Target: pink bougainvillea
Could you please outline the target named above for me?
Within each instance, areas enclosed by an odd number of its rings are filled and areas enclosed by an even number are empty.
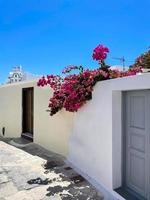
[[[93,86],[95,85],[97,81],[104,80],[105,80],[109,77],[108,73],[100,69],[95,69],[97,70],[85,70],[84,69],[82,73],[66,76],[62,81],[62,78],[56,76],[52,76],[42,77],[38,82],[38,86],[42,86],[49,85],[53,90],[53,96],[50,98],[49,103],[49,109],[50,115],[53,115],[63,108],[64,108],[68,111],[73,112],[77,111],[86,101],[91,99],[92,97]],[[69,74],[70,70],[68,70]]]
[[[48,111],[49,111],[51,116],[55,114],[64,107],[67,111],[74,112],[76,111],[83,106],[88,100],[92,99],[92,94],[93,88],[98,81],[100,81],[110,79],[127,76],[136,75],[136,73],[140,71],[140,70],[141,69],[132,67],[127,71],[112,70],[106,65],[104,61],[106,59],[108,51],[110,50],[106,47],[102,45],[99,45],[94,49],[93,54],[93,59],[98,61],[101,66],[98,68],[93,70],[85,69],[81,66],[70,65],[64,68],[63,73],[62,71],[63,76],[54,75],[50,75],[44,76],[38,81],[37,85],[43,87],[48,84],[53,90],[53,95],[50,99],[48,108],[49,107]],[[74,74],[71,74],[72,70],[78,70],[78,73]]]
[[[93,59],[99,61],[104,61],[102,60],[106,59],[107,55],[108,52],[109,54],[109,49],[106,47],[102,45],[98,45],[93,51],[93,56],[92,54]]]
[[[63,71],[61,72],[64,74],[70,73],[72,70],[78,70],[82,72],[83,71],[83,67],[81,66],[70,65],[66,67],[65,67]]]
[[[143,68],[150,69],[150,48],[149,50],[139,56],[136,60],[134,66],[139,67],[145,69]]]

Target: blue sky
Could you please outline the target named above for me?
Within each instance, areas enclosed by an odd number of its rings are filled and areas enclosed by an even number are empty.
[[[110,53],[107,62],[113,65],[115,64],[120,65],[119,61],[111,59],[114,57],[120,57],[124,55],[127,60],[132,61],[142,52],[146,50],[150,45],[150,11],[149,13],[150,4],[150,0],[116,0],[112,1],[90,0],[0,0],[0,45],[1,49],[0,54],[0,82],[4,81],[12,67],[16,65],[21,64],[26,71],[36,74],[60,73],[65,66],[71,64],[79,65],[81,64],[86,67],[92,68],[97,66],[97,62],[93,61],[91,56],[93,48],[100,43],[104,44],[110,48]],[[129,62],[125,64],[132,64]]]

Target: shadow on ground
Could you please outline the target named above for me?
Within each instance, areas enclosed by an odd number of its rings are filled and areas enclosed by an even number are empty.
[[[30,194],[34,196],[35,191],[39,192],[44,190],[45,187],[44,197],[40,198],[42,200],[69,200],[73,199],[80,200],[103,200],[103,195],[96,190],[84,177],[79,174],[71,167],[65,162],[65,158],[62,156],[53,152],[51,152],[34,143],[30,143],[28,144],[25,140],[25,145],[22,144],[22,140],[17,147],[18,148],[13,148],[9,145],[5,145],[4,143],[1,143],[0,151],[1,153],[0,158],[0,162],[3,163],[2,168],[2,173],[8,177],[8,181],[12,183],[16,189],[13,195],[23,195],[19,192],[24,192],[25,196]],[[5,142],[9,144],[14,145],[15,143],[9,142],[11,141],[7,139]],[[36,196],[34,199],[39,200]],[[11,196],[15,198],[19,196]],[[2,197],[5,197],[4,192]],[[16,150],[20,149],[24,151]],[[26,152],[30,154],[26,154]]]
[[[103,199],[102,196],[100,196],[93,186],[88,183],[83,176],[80,175],[76,172],[71,167],[66,165],[63,161],[57,160],[50,160],[52,161],[47,161],[43,166],[43,167],[45,170],[44,174],[45,173],[46,174],[54,172],[54,173],[59,175],[59,178],[50,179],[46,178],[47,179],[42,179],[39,177],[35,178],[37,179],[32,179],[28,181],[28,184],[50,185],[52,184],[53,185],[54,186],[50,186],[47,188],[47,192],[46,196],[51,197],[49,196],[53,196],[57,194],[60,195],[61,199],[64,200],[78,199],[81,200],[98,200]],[[66,186],[60,185],[64,182],[70,183]],[[59,185],[54,185],[53,184],[53,183],[57,183]]]

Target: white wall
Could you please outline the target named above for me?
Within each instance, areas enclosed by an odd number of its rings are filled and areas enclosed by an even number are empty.
[[[20,137],[22,130],[22,88],[30,87],[34,87],[34,142],[50,150],[64,155],[68,155],[70,133],[72,132],[73,120],[73,114],[68,112],[62,111],[51,117],[48,112],[45,111],[48,109],[48,101],[52,95],[52,91],[49,87],[44,88],[40,88],[35,85],[37,85],[36,80],[32,81],[29,81],[12,84],[0,86],[0,135],[2,132],[2,127],[5,127],[6,131],[5,133],[5,137]]]
[[[50,94],[50,87],[44,88],[35,87],[34,104],[34,117],[35,115],[34,122],[34,133],[35,131],[34,138],[34,142],[39,144],[52,151],[65,155],[67,155],[69,150],[69,143],[70,135],[72,131],[73,123],[73,113],[70,113],[63,110],[52,116],[51,115],[50,117],[48,112],[46,112],[49,100],[52,95],[52,90]]]
[[[18,88],[17,90],[14,86],[10,89],[6,89],[6,88],[2,86],[0,89],[0,135],[2,132],[2,127],[5,127],[5,135],[9,137],[15,136],[13,137],[19,137],[19,136],[21,132],[21,118],[22,120],[20,109],[21,111],[21,105],[20,101],[21,97],[21,93],[20,93]],[[15,125],[16,124],[18,125]]]
[[[63,111],[61,111],[51,118],[45,110],[47,110],[48,100],[52,94],[49,89],[38,88],[35,81],[14,84],[0,87],[0,133],[3,126],[6,126],[6,137],[19,137],[21,133],[22,110],[21,105],[21,92],[23,87],[34,87],[34,141],[50,150],[66,155],[68,154],[68,144],[69,146],[69,154],[68,159],[78,168],[106,187],[111,191],[121,185],[121,151],[122,117],[122,107],[121,103],[122,91],[131,90],[150,89],[150,73],[129,77],[127,77],[104,81],[97,83],[94,89],[93,95],[93,99],[84,106],[76,113],[74,114]]]
[[[94,90],[93,95],[93,99],[89,102],[75,114],[74,128],[70,143],[70,149],[69,160],[77,166],[83,171],[88,174],[99,182],[101,182],[105,185],[110,188],[112,187],[112,140],[112,95],[105,84],[101,83],[102,84],[97,84]]]
[[[75,114],[74,125],[73,131],[70,142],[70,149],[68,159],[72,163],[99,183],[111,191],[115,188],[121,186],[121,166],[122,146],[121,142],[122,136],[122,91],[146,89],[150,89],[150,73],[140,75],[127,77],[104,81],[97,83],[94,89],[92,101],[89,102],[83,107]]]

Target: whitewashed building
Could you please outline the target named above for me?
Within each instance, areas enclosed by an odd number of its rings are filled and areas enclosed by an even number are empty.
[[[1,100],[0,107],[0,132],[3,137],[22,137],[26,132],[30,132],[35,143],[39,144],[48,149],[66,156],[67,160],[71,163],[93,183],[100,189],[104,191],[106,200],[125,199],[115,191],[119,188],[124,188],[136,196],[148,200],[150,199],[150,73],[143,74],[139,75],[113,79],[99,82],[94,88],[92,100],[88,102],[76,113],[70,113],[62,110],[52,117],[46,112],[49,98],[53,95],[49,87],[41,88],[37,87],[37,80],[27,81],[0,86],[0,96]]]
[[[16,66],[15,68],[14,66],[11,72],[9,72],[8,81],[8,83],[13,83],[23,81],[24,74],[22,70],[22,67],[20,66]]]
[[[17,66],[13,67],[11,72],[9,72],[9,77],[8,75],[7,83],[14,83],[23,81],[35,79],[36,78],[41,76],[37,75],[27,72],[23,71],[21,64],[20,66]]]

